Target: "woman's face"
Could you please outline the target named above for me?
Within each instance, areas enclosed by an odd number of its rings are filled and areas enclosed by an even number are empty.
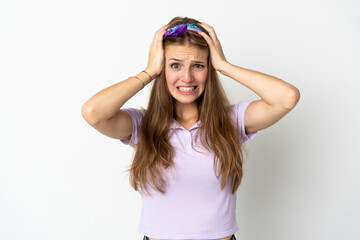
[[[174,44],[170,44],[165,47],[165,74],[167,85],[171,95],[176,99],[177,103],[181,103],[186,104],[195,102],[198,97],[202,94],[205,88],[205,84],[207,79],[208,68],[207,64],[208,60],[208,51],[189,44],[184,45]]]

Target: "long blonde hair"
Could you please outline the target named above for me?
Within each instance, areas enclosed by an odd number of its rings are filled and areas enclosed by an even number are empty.
[[[162,174],[164,170],[173,164],[173,150],[169,140],[169,128],[175,115],[175,101],[168,89],[165,76],[165,70],[163,69],[159,76],[155,79],[151,91],[148,106],[143,117],[140,129],[139,141],[137,145],[133,162],[128,170],[130,173],[130,184],[137,191],[144,190],[148,193],[148,184],[152,185],[158,192],[165,193],[166,182]],[[202,124],[195,137],[196,138],[200,137],[202,145],[209,151],[214,153],[214,172],[220,160],[221,189],[224,188],[231,174],[233,174],[232,193],[235,193],[241,182],[243,171],[242,165],[243,161],[243,150],[247,151],[241,142],[240,132],[234,121],[231,120],[232,109],[209,57],[208,60],[208,76],[203,94],[197,100],[197,106],[200,120]],[[200,48],[209,50],[208,46],[204,38],[198,34],[192,31],[187,31],[183,36],[174,38],[167,38],[164,42],[164,47],[168,44],[191,44]],[[169,22],[169,28],[184,23],[192,23],[197,24],[199,21],[189,18],[176,17]],[[204,32],[208,34],[208,32],[198,25]],[[219,178],[218,172],[215,177]]]

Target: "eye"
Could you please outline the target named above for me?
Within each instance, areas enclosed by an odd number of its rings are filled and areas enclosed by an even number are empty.
[[[194,68],[203,68],[204,66],[205,65],[198,64],[194,64]]]
[[[173,63],[172,65],[171,63],[171,68],[175,69],[179,68],[179,64],[177,63]]]

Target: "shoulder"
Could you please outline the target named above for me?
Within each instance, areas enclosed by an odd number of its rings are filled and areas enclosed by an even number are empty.
[[[237,121],[239,117],[244,117],[245,113],[245,112],[247,108],[250,104],[252,102],[256,100],[247,100],[245,101],[241,101],[235,104],[232,104],[231,106],[234,114]]]
[[[146,110],[142,108],[124,108],[120,110],[122,110],[126,112],[130,115],[132,123],[132,131],[130,139],[122,140],[120,141],[126,145],[130,144],[134,148],[139,141],[139,135],[140,127],[143,117],[145,114]]]
[[[129,114],[143,116],[145,113],[146,111],[147,110],[141,107],[139,108],[129,107],[127,108],[122,108],[120,109],[129,113]]]
[[[241,101],[235,104],[231,104],[233,116],[235,123],[240,131],[240,133],[242,137],[242,141],[244,142],[253,138],[254,138],[257,132],[251,133],[247,132],[246,130],[245,121],[245,117],[246,111],[248,107],[251,103],[255,101],[256,100],[248,100],[244,101]]]
[[[146,110],[142,108],[138,108],[128,107],[130,108],[126,108],[120,109],[128,113],[133,121],[137,122],[142,120],[142,119],[145,114]]]

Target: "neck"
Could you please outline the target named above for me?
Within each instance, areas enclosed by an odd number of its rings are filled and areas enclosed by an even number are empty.
[[[196,122],[198,119],[198,113],[197,104],[196,102],[189,104],[185,104],[177,102],[176,102],[175,106],[176,120],[182,122]]]

